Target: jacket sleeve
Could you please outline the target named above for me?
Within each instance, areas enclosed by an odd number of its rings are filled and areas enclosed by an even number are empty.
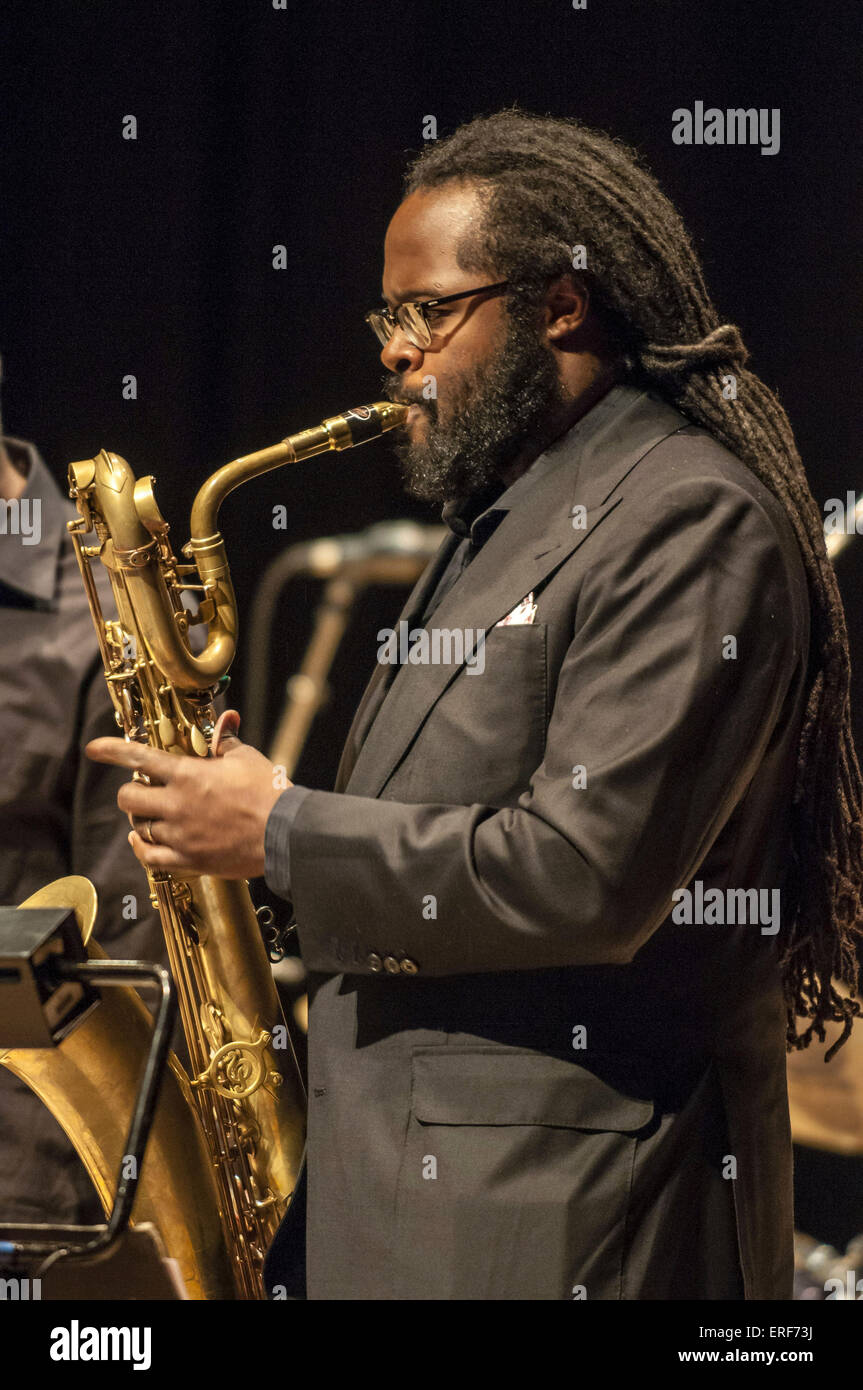
[[[302,801],[291,831],[291,889],[302,955],[309,970],[375,974],[406,958],[405,974],[438,975],[629,962],[671,910],[673,891],[690,882],[758,767],[780,714],[795,670],[806,660],[808,609],[792,537],[756,498],[730,479],[680,479],[664,484],[644,507],[621,507],[591,539],[595,556],[578,593],[572,639],[560,669],[542,762],[515,806],[412,804],[312,790]]]
[[[291,898],[290,875],[290,837],[292,828],[302,802],[311,793],[309,788],[293,784],[286,789],[273,808],[267,822],[265,838],[266,877],[268,885],[277,895],[290,902]]]

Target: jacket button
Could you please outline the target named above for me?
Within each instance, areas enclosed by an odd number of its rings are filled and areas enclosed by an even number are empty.
[[[400,974],[400,968],[398,960],[393,956],[389,955],[384,958],[383,965],[387,972],[394,975]]]
[[[414,975],[418,973],[419,969],[418,964],[412,959],[405,957],[400,963],[400,970],[404,973],[410,975]]]
[[[379,973],[383,970],[383,962],[381,958],[378,954],[373,952],[368,955],[366,961],[367,965],[372,972]]]

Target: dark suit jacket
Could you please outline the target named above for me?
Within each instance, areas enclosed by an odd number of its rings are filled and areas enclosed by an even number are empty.
[[[574,458],[568,448],[508,515],[434,613],[432,627],[486,631],[484,673],[448,665],[378,666],[355,717],[333,793],[312,791],[301,804],[291,834],[291,885],[302,953],[310,972],[307,1278],[309,1298],[548,1299],[790,1298],[792,1277],[791,1158],[778,952],[789,924],[675,924],[672,894],[697,878],[707,889],[782,889],[789,849],[789,810],[807,669],[809,605],[800,555],[782,507],[735,456],[657,397],[640,394]],[[403,620],[420,614],[457,541],[449,537],[405,604]],[[270,1282],[277,1281],[303,1220],[298,1202],[270,1256]],[[532,590],[538,605],[534,624],[494,626]]]

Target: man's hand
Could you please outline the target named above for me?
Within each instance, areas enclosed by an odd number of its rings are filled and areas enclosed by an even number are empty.
[[[268,814],[289,782],[274,785],[274,767],[265,756],[237,739],[240,717],[236,711],[228,711],[219,718],[209,758],[165,752],[116,738],[98,738],[86,745],[85,753],[93,760],[129,768],[148,777],[150,786],[134,780],[121,787],[117,800],[133,828],[128,840],[140,862],[152,868],[169,870],[184,878],[208,874],[234,879],[262,876],[265,868],[264,838]]]

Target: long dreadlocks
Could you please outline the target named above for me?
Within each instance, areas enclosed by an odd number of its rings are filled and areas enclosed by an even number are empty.
[[[484,218],[459,249],[459,265],[513,282],[512,311],[538,304],[550,281],[572,270],[574,246],[586,246],[589,269],[579,271],[631,381],[651,386],[738,456],[783,504],[797,537],[807,575],[812,615],[808,695],[798,754],[789,885],[791,931],[782,959],[789,1050],[806,1048],[815,1035],[824,1042],[826,1022],[845,1024],[828,1057],[845,1041],[860,1009],[855,938],[863,932],[863,785],[850,725],[850,663],[843,607],[824,541],[822,520],[807,481],[788,420],[776,397],[744,365],[749,356],[736,326],[721,323],[704,283],[702,269],[679,215],[630,147],[572,120],[532,115],[516,108],[473,120],[417,156],[406,173],[406,193],[430,189],[454,180],[471,181],[483,196]],[[736,399],[725,399],[722,377],[736,376]],[[798,1035],[796,1018],[811,1020]]]

